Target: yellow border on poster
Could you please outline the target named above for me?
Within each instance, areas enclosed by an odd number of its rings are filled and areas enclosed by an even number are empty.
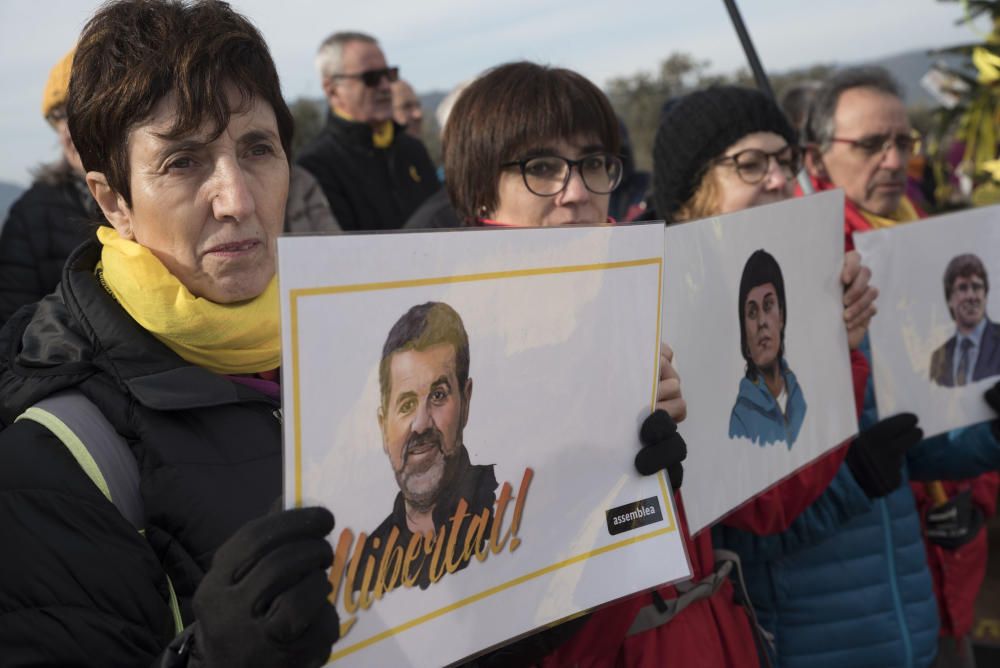
[[[607,270],[653,265],[657,265],[658,277],[655,360],[653,385],[650,410],[654,410],[659,373],[663,260],[661,256],[626,261],[491,272],[451,276],[288,290],[290,302],[294,446],[294,498],[296,507],[302,507],[302,467],[300,379],[299,331],[298,324],[298,299],[307,297],[492,280],[510,278]],[[329,657],[328,662],[332,662],[421,624],[535,578],[604,553],[676,531],[677,527],[665,477],[662,470],[657,476],[666,512],[667,526],[584,553],[521,576],[418,617],[335,652]]]

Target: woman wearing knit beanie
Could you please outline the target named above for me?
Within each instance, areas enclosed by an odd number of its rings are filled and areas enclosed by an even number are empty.
[[[777,105],[756,90],[733,86],[720,86],[692,93],[676,101],[662,118],[654,143],[654,199],[658,214],[669,223],[698,219],[786,199],[792,197],[795,175],[800,167],[801,152],[796,142],[795,132]]]
[[[653,198],[659,215],[671,225],[789,199],[793,194],[795,176],[800,167],[801,154],[793,128],[773,101],[756,90],[726,85],[696,92],[675,101],[662,117],[654,145]],[[822,524],[821,514],[837,515],[843,505],[827,490],[836,477],[853,476],[869,498],[886,492],[866,488],[865,481],[871,472],[858,463],[870,460],[868,455],[891,442],[913,443],[920,439],[915,419],[891,422],[892,418],[862,433],[848,448],[841,448],[759,496],[712,528],[713,543],[742,553],[750,599],[760,606],[759,587],[766,587],[766,566],[739,548],[769,540],[802,535],[802,527]],[[850,345],[856,404],[860,411],[868,375],[868,363],[858,349],[874,311],[875,289],[868,286],[869,270],[861,265],[858,253],[847,253],[840,279],[845,286],[844,319]],[[779,666],[796,657],[784,655],[781,629],[775,627],[773,611],[764,606],[756,612],[767,631],[778,636],[767,653]],[[901,457],[887,463],[899,470]],[[870,435],[879,429],[879,439]]]
[[[797,135],[775,102],[756,90],[735,86],[718,86],[692,93],[672,102],[663,115],[654,142],[653,198],[657,214],[669,224],[699,219],[781,201],[793,196],[795,176],[801,167],[801,150],[795,141]],[[841,279],[845,286],[845,320],[851,350],[858,347],[876,310],[873,304],[878,291],[868,286],[870,271],[860,264],[860,256],[853,251],[846,254]]]

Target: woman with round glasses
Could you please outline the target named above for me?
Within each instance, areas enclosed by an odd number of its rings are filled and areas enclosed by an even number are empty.
[[[617,154],[620,141],[617,121],[607,99],[584,78],[572,71],[546,68],[530,63],[514,63],[495,68],[468,87],[454,106],[443,136],[443,151],[449,195],[461,219],[471,224],[494,224],[514,226],[552,226],[568,224],[593,224],[607,222],[609,195],[621,181],[622,163]]]
[[[914,415],[889,418],[862,433],[848,448],[841,448],[790,477],[712,528],[714,542],[740,554],[750,596],[763,626],[776,635],[771,649],[778,665],[839,665],[867,639],[859,637],[830,639],[813,634],[807,646],[793,633],[802,619],[824,617],[831,627],[845,621],[846,615],[825,604],[828,578],[817,578],[813,562],[796,562],[812,545],[838,532],[843,523],[863,512],[898,487],[905,450],[921,439]],[[654,146],[654,198],[658,212],[671,222],[681,222],[787,199],[792,195],[792,178],[798,168],[798,150],[794,148],[795,133],[776,105],[759,91],[735,87],[719,87],[697,92],[679,100],[661,120]],[[874,310],[875,289],[867,286],[869,275],[856,252],[847,253],[841,279],[845,285],[844,316],[850,346],[856,405],[860,411],[867,379],[867,361],[858,350]],[[879,578],[880,567],[870,567],[871,551],[861,550],[856,573],[860,579]],[[762,518],[779,518],[768,532],[746,521],[750,513]],[[856,586],[838,579],[837,592]],[[782,582],[782,591],[774,592],[774,582]],[[837,646],[836,652],[825,650],[830,642]],[[814,599],[801,595],[806,590],[813,592]]]
[[[794,131],[778,107],[755,90],[730,86],[713,88],[692,93],[674,104],[661,120],[654,151],[654,197],[657,213],[669,223],[694,220],[788,199],[793,195],[795,177],[801,166],[801,154]]]
[[[543,226],[604,223],[608,220],[609,195],[621,180],[618,122],[605,95],[587,79],[572,71],[523,62],[504,65],[487,72],[468,87],[455,104],[444,132],[443,151],[449,194],[459,216],[474,225]],[[538,634],[498,652],[489,663],[500,665],[528,665],[546,655],[543,666],[612,665],[757,666],[756,651],[746,614],[734,601],[733,590],[726,576],[717,573],[708,531],[692,539],[686,532],[681,509],[682,525],[695,581],[705,584],[692,593],[686,588],[663,587],[604,608],[583,621],[572,622]],[[666,467],[675,491],[680,487],[684,446],[673,421],[682,421],[687,413],[678,378],[670,363],[673,353],[664,346],[657,409],[643,424],[643,458],[651,453],[659,458],[659,466],[636,465],[645,475]]]

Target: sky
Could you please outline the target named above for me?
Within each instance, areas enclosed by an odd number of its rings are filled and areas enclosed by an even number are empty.
[[[513,60],[527,59],[576,69],[603,87],[612,77],[656,70],[661,60],[677,50],[711,62],[711,71],[732,72],[745,64],[745,59],[722,0],[626,0],[622,2],[585,0],[507,0],[500,2],[445,0],[374,0],[352,3],[340,0],[231,0],[231,4],[255,23],[269,43],[287,100],[322,96],[312,61],[317,47],[328,34],[340,30],[360,30],[377,36],[390,63],[401,66],[401,74],[420,92],[446,90],[493,65]],[[935,0],[840,0],[828,3],[805,0],[740,0],[740,9],[766,69],[780,71],[816,63],[852,63],[919,48],[932,48],[978,40],[971,28],[953,24],[961,15],[960,3]],[[100,4],[95,0],[0,0],[0,180],[25,186],[32,180],[28,170],[59,155],[55,136],[40,114],[41,94],[50,69],[73,44],[85,22]]]

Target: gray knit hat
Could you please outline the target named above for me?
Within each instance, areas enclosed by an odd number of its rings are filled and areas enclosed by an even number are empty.
[[[738,86],[718,86],[691,93],[672,102],[662,115],[653,146],[653,195],[657,215],[671,222],[679,208],[693,196],[709,161],[721,155],[725,149],[748,134],[756,132],[772,132],[784,137],[790,145],[797,142],[796,133],[776,103],[757,90]]]

